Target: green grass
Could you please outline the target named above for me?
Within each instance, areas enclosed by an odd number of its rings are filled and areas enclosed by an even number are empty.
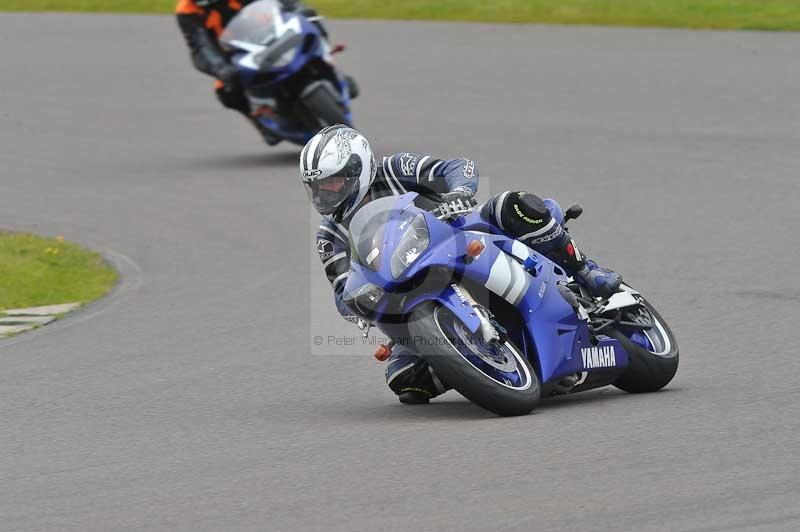
[[[66,242],[60,237],[50,239],[29,234],[0,231],[0,309],[18,308],[76,302],[86,303],[105,295],[114,285],[118,277],[116,271],[109,266],[98,253],[84,249],[75,244]]]
[[[800,0],[435,0],[310,0],[307,2],[325,15],[334,18],[371,18],[488,21],[494,22],[580,24],[735,29],[800,30]],[[116,12],[167,13],[174,11],[175,0],[0,0],[0,10],[21,11],[93,11]]]

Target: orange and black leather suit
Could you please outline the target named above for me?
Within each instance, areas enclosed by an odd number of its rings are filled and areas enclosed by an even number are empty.
[[[249,104],[238,82],[237,69],[232,65],[219,45],[219,38],[225,27],[243,7],[256,0],[179,0],[176,9],[177,22],[189,47],[193,64],[199,70],[217,79],[216,88],[217,95],[222,103],[227,107],[235,109],[245,114],[249,114]],[[307,15],[316,15],[314,11],[293,0],[279,0],[285,11],[299,11]]]

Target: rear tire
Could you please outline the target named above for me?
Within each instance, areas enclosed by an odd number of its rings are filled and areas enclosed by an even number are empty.
[[[417,343],[416,350],[428,363],[439,378],[472,402],[492,412],[502,416],[515,416],[528,414],[537,406],[540,396],[540,382],[530,363],[521,351],[509,341],[502,345],[503,352],[508,354],[507,361],[513,355],[513,364],[521,377],[521,386],[513,387],[502,383],[490,377],[465,358],[455,346],[464,345],[464,341],[456,338],[454,334],[445,332],[448,328],[441,323],[452,319],[458,324],[462,323],[447,308],[433,304],[425,304],[412,311],[408,325],[412,339]]]
[[[659,390],[668,384],[676,374],[679,362],[679,351],[677,343],[673,334],[664,320],[652,306],[642,298],[642,304],[650,313],[660,329],[661,333],[668,343],[661,352],[657,353],[652,352],[630,339],[620,331],[612,329],[608,329],[608,335],[618,340],[629,355],[629,363],[623,374],[612,384],[616,387],[630,393],[647,393]]]

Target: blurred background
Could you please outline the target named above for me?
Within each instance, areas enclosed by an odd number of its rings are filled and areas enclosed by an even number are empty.
[[[386,2],[378,0],[318,0],[312,5],[327,17],[420,20],[445,20],[526,23],[580,24],[733,29],[792,30],[800,29],[800,8],[795,0],[497,0],[489,2],[478,0],[405,0],[401,2]],[[150,13],[168,13],[174,10],[176,2],[168,0],[0,0],[0,10],[19,11],[84,11]]]

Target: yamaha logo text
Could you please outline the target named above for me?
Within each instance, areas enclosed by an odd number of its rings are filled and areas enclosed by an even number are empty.
[[[588,369],[612,367],[616,366],[615,349],[613,346],[606,346],[602,347],[581,348],[581,353],[584,368]]]

